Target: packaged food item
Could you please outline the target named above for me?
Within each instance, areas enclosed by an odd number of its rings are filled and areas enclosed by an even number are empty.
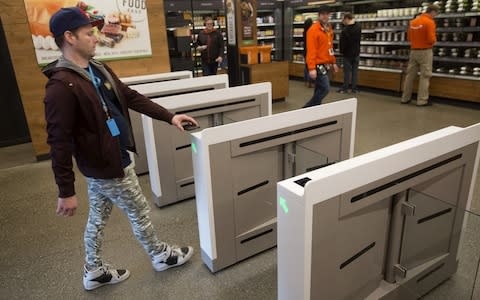
[[[124,35],[120,33],[121,34],[106,34],[105,36],[109,38],[110,38],[116,42],[114,43],[118,43],[123,39]]]
[[[460,69],[460,75],[469,75],[472,71],[471,67],[467,66],[462,66]]]
[[[449,69],[448,72],[450,75],[457,75],[459,73],[458,70],[459,69],[453,68],[451,69]]]
[[[104,46],[112,48],[115,46],[115,41],[113,39],[106,36],[101,36],[99,40],[98,41],[101,46]]]
[[[121,25],[120,24],[120,19],[118,14],[114,13],[108,15],[105,19],[105,23],[101,31],[102,33],[106,34],[115,35],[119,34],[122,29]]]
[[[132,19],[130,14],[128,13],[120,13],[119,18],[122,32],[123,31],[127,31],[127,29],[131,27],[135,28],[135,24],[132,23]]]
[[[130,27],[128,28],[127,28],[126,32],[127,38],[138,38],[140,36],[140,32],[135,28],[134,27]]]

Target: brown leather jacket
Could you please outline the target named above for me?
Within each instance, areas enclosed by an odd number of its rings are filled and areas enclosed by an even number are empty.
[[[74,183],[75,179],[72,167],[72,154],[75,158],[79,169],[85,176],[103,179],[120,178],[124,176],[121,164],[119,137],[112,137],[106,123],[107,118],[95,89],[90,79],[88,72],[62,57],[45,67],[42,71],[49,79],[46,85],[46,95],[44,101],[48,136],[47,141],[50,146],[50,154],[52,162],[52,167],[59,190],[59,197],[68,197],[75,194]],[[92,59],[90,63],[97,67],[111,84],[130,127],[130,136],[127,150],[136,151],[128,112],[128,108],[132,109],[156,119],[171,123],[173,115],[164,108],[154,103],[144,96],[131,89],[121,82],[109,67]]]

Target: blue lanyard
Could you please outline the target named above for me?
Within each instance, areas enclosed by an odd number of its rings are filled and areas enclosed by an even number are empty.
[[[90,64],[89,63],[88,69],[89,67],[89,72],[91,80],[95,88],[98,95],[103,109],[106,114],[107,118],[109,119],[111,118],[109,113],[108,111],[108,107],[105,102],[99,88],[100,84],[101,86],[101,82],[100,78],[96,77],[94,74]]]

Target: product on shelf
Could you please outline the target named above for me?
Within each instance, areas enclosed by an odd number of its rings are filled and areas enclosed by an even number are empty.
[[[436,68],[435,71],[437,73],[447,73],[447,69],[443,67],[438,67],[440,68]]]
[[[462,66],[460,69],[460,75],[470,75],[472,72],[472,68],[468,66]]]
[[[257,24],[269,24],[274,23],[274,19],[272,15],[267,15],[269,16],[257,17],[256,22],[257,20]]]
[[[473,75],[476,76],[480,76],[480,67],[477,67],[473,68]]]
[[[447,56],[448,52],[448,49],[446,48],[439,48],[438,51],[438,56],[444,57],[442,56]]]
[[[451,75],[457,75],[459,72],[457,68],[452,68],[448,70],[448,73]]]
[[[473,58],[477,57],[477,49],[475,48],[467,48],[466,50],[465,48],[464,54],[464,58]]]
[[[257,37],[274,37],[275,35],[275,34],[274,30],[270,29],[266,30],[257,31]]]
[[[303,35],[304,29],[305,28],[294,28],[293,30],[293,34],[296,35]]]
[[[469,10],[473,11],[471,12],[476,11],[474,12],[479,11],[479,1],[477,0],[473,0],[472,3],[471,9]]]

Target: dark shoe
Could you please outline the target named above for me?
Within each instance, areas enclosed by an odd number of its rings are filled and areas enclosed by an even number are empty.
[[[343,94],[347,93],[347,91],[343,89],[339,89],[338,88],[337,93]]]
[[[353,89],[350,91],[354,94],[360,93],[359,92],[359,90],[355,89]]]

